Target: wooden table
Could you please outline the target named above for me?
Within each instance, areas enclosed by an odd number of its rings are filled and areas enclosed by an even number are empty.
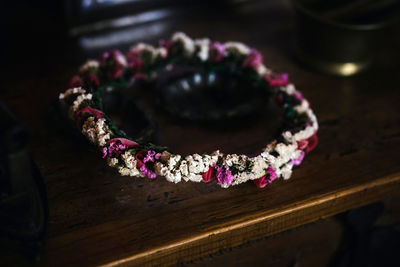
[[[106,166],[95,150],[82,140],[62,131],[51,118],[51,106],[83,58],[67,43],[45,51],[40,61],[25,63],[18,79],[10,76],[0,92],[1,99],[32,130],[31,152],[42,173],[47,187],[50,209],[49,233],[43,259],[47,266],[83,266],[133,264],[166,265],[180,263],[253,240],[268,236],[378,200],[399,192],[400,186],[400,98],[398,80],[400,76],[399,35],[385,35],[390,42],[383,43],[375,65],[366,73],[350,78],[333,77],[312,71],[295,62],[291,55],[292,13],[285,7],[279,6],[253,13],[229,14],[199,13],[163,21],[165,28],[146,38],[154,41],[161,37],[167,37],[178,28],[195,37],[209,36],[222,41],[235,40],[244,42],[260,50],[264,55],[265,63],[277,71],[290,73],[291,79],[310,101],[320,123],[318,147],[306,157],[301,167],[295,170],[291,179],[277,181],[263,189],[248,183],[225,190],[214,184],[194,183],[171,184],[162,179],[151,180],[122,177]],[[255,128],[243,129],[239,126],[231,135],[226,132],[202,132],[195,138],[203,138],[200,146],[192,136],[184,143],[177,141],[191,133],[194,129],[160,122],[160,136],[175,152],[195,152],[200,147],[208,151],[218,147],[226,151],[257,151],[268,142]]]

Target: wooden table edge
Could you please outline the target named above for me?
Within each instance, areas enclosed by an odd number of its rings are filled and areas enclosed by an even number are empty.
[[[383,199],[399,191],[400,187],[400,173],[396,173],[376,180],[357,185],[320,195],[291,204],[276,210],[270,210],[245,217],[235,221],[231,221],[226,225],[219,225],[217,229],[213,229],[198,235],[139,253],[114,260],[99,266],[136,265],[170,265],[194,259],[217,252],[222,249],[238,246],[249,241],[264,238],[283,231],[324,218]]]

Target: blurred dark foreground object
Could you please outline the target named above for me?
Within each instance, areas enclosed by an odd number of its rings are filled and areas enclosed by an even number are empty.
[[[34,260],[38,259],[38,253],[43,244],[47,226],[48,216],[48,210],[46,192],[40,173],[38,169],[31,159],[28,152],[28,135],[25,129],[12,115],[0,101],[0,244],[2,263],[7,262],[8,257],[17,258],[12,256],[14,254],[24,255],[26,260]]]
[[[297,16],[296,48],[296,54],[300,61],[320,71],[331,74],[343,76],[349,76],[361,72],[370,66],[373,60],[375,50],[379,48],[379,43],[383,41],[377,37],[379,30],[398,21],[400,17],[400,1],[396,0],[389,0],[375,1],[369,0],[335,1],[331,0],[327,1],[309,0],[293,0]]]

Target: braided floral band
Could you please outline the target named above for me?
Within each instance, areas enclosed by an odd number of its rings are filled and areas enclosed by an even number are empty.
[[[317,144],[318,140],[316,134],[318,127],[317,120],[308,103],[288,80],[288,75],[274,73],[263,65],[261,53],[241,43],[235,42],[219,43],[204,39],[193,40],[182,33],[175,33],[170,40],[160,42],[158,47],[140,43],[135,46],[125,55],[116,50],[104,53],[99,61],[89,59],[79,70],[79,74],[71,79],[70,88],[64,94],[60,94],[60,103],[68,107],[70,118],[75,121],[78,128],[87,139],[98,147],[109,166],[116,168],[121,175],[138,176],[152,178],[163,175],[168,181],[177,183],[181,181],[206,182],[215,181],[224,188],[252,180],[260,189],[279,177],[286,179],[290,178],[293,166],[300,165],[306,153],[312,150]],[[172,64],[210,66],[248,77],[252,83],[266,83],[283,109],[285,125],[280,135],[266,146],[259,155],[252,157],[246,155],[224,154],[219,151],[208,154],[193,154],[185,157],[168,152],[165,148],[149,143],[142,143],[129,138],[115,126],[102,110],[102,96],[109,88],[130,87],[135,80],[155,78],[155,71]]]

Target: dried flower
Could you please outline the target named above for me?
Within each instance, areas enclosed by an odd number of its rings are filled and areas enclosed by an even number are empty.
[[[128,139],[122,138],[116,138],[109,140],[103,148],[102,150],[103,156],[103,158],[110,157],[117,157],[128,148],[133,147],[138,145],[137,143]]]
[[[102,57],[101,58],[101,64],[102,66],[106,71],[107,76],[111,79],[117,79],[121,77],[124,71],[124,68],[127,64],[125,57],[123,56],[119,50],[114,50],[112,51],[103,53]]]
[[[267,174],[263,176],[260,178],[253,180],[256,185],[260,188],[262,188],[266,186],[268,184],[272,183],[277,177],[277,175],[275,171],[272,167],[269,166],[266,170]]]
[[[202,174],[202,179],[203,177],[202,181],[207,183],[208,181],[209,183],[214,176],[215,172],[215,168],[211,166],[210,167],[207,172],[206,172]]]
[[[256,69],[259,65],[262,65],[262,57],[261,53],[254,49],[251,49],[250,52],[244,60],[242,64],[243,69],[244,68],[249,67]]]
[[[138,166],[143,175],[149,178],[156,178],[157,176],[156,172],[154,170],[154,164],[151,163],[153,163],[157,160],[159,160],[161,156],[161,153],[156,153],[155,151],[151,150],[146,151],[144,150],[140,150],[136,155],[137,166]]]
[[[216,62],[220,62],[224,57],[226,53],[225,48],[225,46],[219,42],[213,42],[211,45],[210,49],[211,61]]]
[[[277,73],[271,73],[273,74],[265,75],[264,78],[266,79],[270,86],[283,86],[287,85],[289,81],[288,74],[286,73],[281,73],[283,74]]]
[[[227,187],[231,185],[234,179],[234,177],[229,169],[229,167],[227,166],[220,167],[216,165],[215,167],[216,171],[217,184],[221,185],[223,187]]]

